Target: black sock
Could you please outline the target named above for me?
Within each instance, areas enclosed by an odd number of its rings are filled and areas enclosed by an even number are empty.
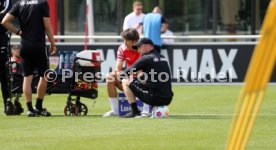
[[[35,104],[36,109],[41,110],[43,109],[42,106],[43,99],[41,99],[37,98],[36,101],[36,106]]]
[[[34,110],[33,109],[32,102],[28,102],[26,103],[28,110],[33,112]]]
[[[141,112],[138,110],[137,103],[135,102],[130,104],[131,106],[131,108],[134,114],[139,114]]]

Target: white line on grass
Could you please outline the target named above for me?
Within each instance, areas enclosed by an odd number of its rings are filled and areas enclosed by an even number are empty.
[[[207,116],[205,117],[210,116],[215,116],[213,117],[217,116],[221,116],[221,117],[225,116],[229,117],[227,116],[233,116],[233,114],[170,114],[170,116],[203,116],[201,117]],[[274,117],[275,116],[276,118],[276,114],[258,114],[258,116],[269,116]],[[104,114],[92,114],[95,116],[101,116]]]
[[[169,115],[176,116],[232,116],[235,114],[171,114]],[[258,114],[258,116],[276,116],[276,114]]]

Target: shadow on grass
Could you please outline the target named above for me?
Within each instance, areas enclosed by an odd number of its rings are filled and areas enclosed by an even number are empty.
[[[83,116],[85,115],[77,116],[72,116],[58,115],[53,115],[50,117],[65,117],[72,118],[76,118],[81,117],[79,118],[86,117],[97,117],[98,118],[103,116],[101,115],[87,115]]]
[[[184,114],[182,115],[170,115],[169,119],[227,119],[232,117],[229,115],[210,115],[198,114],[192,115],[188,114]],[[105,118],[101,116],[103,115],[98,114],[90,115],[91,114],[84,116],[73,116],[57,115],[53,115],[50,117],[57,117],[74,118]],[[115,117],[110,117],[113,118],[121,118],[117,116],[113,116]]]
[[[185,120],[192,119],[226,119],[230,119],[234,116],[233,115],[213,114],[171,114],[169,117],[169,119],[187,119]],[[56,114],[58,115],[53,115],[50,117],[49,118],[84,118],[101,118],[105,119],[114,118],[114,119],[117,118],[119,119],[120,118],[119,116],[107,117],[108,118],[102,117],[102,114],[90,114],[83,116],[66,116],[62,114]],[[276,119],[276,114],[272,114],[268,115],[259,115],[259,118],[267,118]],[[18,115],[15,115],[13,116],[5,116],[8,117],[18,117]],[[19,115],[20,116],[25,116],[26,118],[26,115]],[[149,118],[141,118],[144,119],[151,119]],[[46,118],[48,117],[44,117],[42,118]],[[126,118],[122,118],[120,119],[124,119]]]
[[[203,115],[205,114],[199,115],[201,114],[190,115],[186,114],[188,115],[182,114],[184,115],[170,115],[170,119],[227,119],[232,117],[229,115],[230,116],[226,115]]]

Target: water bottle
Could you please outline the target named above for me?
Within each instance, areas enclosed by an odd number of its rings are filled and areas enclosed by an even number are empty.
[[[70,55],[69,61],[70,63],[70,67],[69,65],[70,69],[73,69],[74,61],[74,60],[76,53],[75,51],[72,51]]]
[[[64,68],[64,53],[65,52],[61,51],[59,53],[59,59],[60,57],[59,64],[59,73],[61,73],[63,68]]]
[[[73,51],[73,60],[71,65],[73,69],[73,67],[75,62],[74,63],[76,55],[80,52],[76,51]]]
[[[65,52],[64,56],[65,54],[64,59],[64,69],[70,69],[69,66],[69,64],[70,52]]]

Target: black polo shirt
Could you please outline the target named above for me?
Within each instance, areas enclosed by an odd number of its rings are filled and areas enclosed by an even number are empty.
[[[7,35],[6,34],[7,30],[1,23],[0,26],[0,45],[1,45],[5,44],[8,39]],[[1,22],[5,14],[0,14],[0,22]]]
[[[121,75],[125,74],[129,75],[133,71],[137,71],[142,70],[145,75],[141,79],[146,81],[146,85],[150,92],[154,93],[154,98],[164,100],[172,100],[173,95],[171,83],[171,75],[170,70],[167,59],[162,55],[155,50],[151,50],[149,53],[145,54],[139,59],[130,67],[123,71]]]
[[[18,18],[20,25],[20,26],[22,33],[21,37],[23,40],[32,41],[38,41],[45,42],[45,31],[43,17],[50,17],[49,12],[49,8],[47,0],[20,0],[15,4],[9,12],[13,16]]]
[[[0,22],[2,22],[2,20],[6,14],[11,8],[11,4],[12,5],[10,0],[1,0],[0,17]],[[8,40],[8,36],[6,34],[7,30],[1,23],[0,26],[0,43],[1,45],[6,44]]]

